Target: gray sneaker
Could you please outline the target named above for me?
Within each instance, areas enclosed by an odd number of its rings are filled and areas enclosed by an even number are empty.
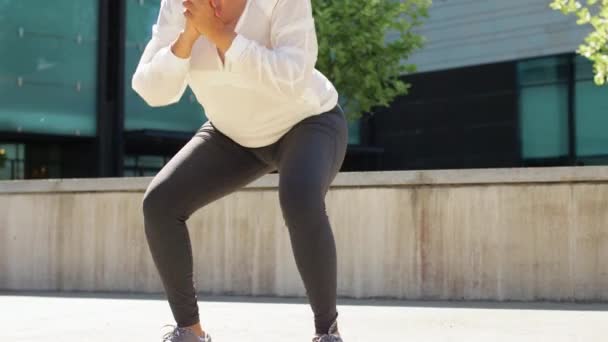
[[[175,325],[166,325],[162,327],[169,326],[174,328],[163,336],[162,342],[212,342],[211,336],[205,332],[205,337],[200,337],[195,334],[190,328],[179,327]]]
[[[318,335],[314,337],[313,336],[312,342],[343,342],[343,341],[339,334],[337,326],[337,321],[334,321],[334,322],[330,327],[327,334]]]

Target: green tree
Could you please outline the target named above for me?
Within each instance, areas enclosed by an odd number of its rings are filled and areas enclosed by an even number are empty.
[[[585,5],[579,1],[571,0],[554,0],[550,5],[552,9],[560,11],[567,15],[574,13],[578,17],[577,24],[582,25],[591,25],[594,29],[585,39],[585,43],[578,48],[577,52],[590,60],[594,63],[595,83],[598,85],[604,85],[608,79],[608,0],[587,0]]]
[[[317,68],[331,80],[339,91],[341,100],[350,119],[355,119],[365,112],[369,112],[376,106],[388,106],[394,98],[407,93],[410,85],[400,80],[400,76],[416,71],[416,66],[405,62],[410,54],[423,45],[423,38],[412,30],[422,24],[421,20],[428,15],[428,8],[431,4],[431,0],[312,0],[318,37],[319,49]]]

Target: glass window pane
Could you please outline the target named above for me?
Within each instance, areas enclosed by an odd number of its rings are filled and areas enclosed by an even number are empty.
[[[164,158],[161,156],[138,156],[137,163],[139,167],[150,168],[154,168],[161,169],[164,164]]]
[[[126,155],[124,157],[124,166],[127,167],[132,167],[136,166],[136,159],[134,156],[130,156]]]
[[[127,27],[125,53],[125,130],[152,129],[174,131],[195,132],[206,120],[202,106],[197,102],[189,87],[180,101],[170,106],[160,107],[150,107],[131,88],[131,79],[144,48],[151,36],[151,27],[156,21],[160,5],[160,0],[146,1],[127,1]]]
[[[517,64],[517,75],[520,91],[519,103],[522,152],[523,159],[538,158],[551,158],[567,156],[569,151],[568,100],[568,74],[569,56],[555,56],[554,57],[540,58],[522,61]]]
[[[525,87],[520,90],[520,116],[521,124],[522,156],[525,158],[541,158],[565,156],[568,155],[568,92],[566,84],[560,85],[553,85],[533,87]]]
[[[123,162],[124,168],[125,168],[124,175],[134,176],[143,175],[155,175],[165,164],[166,159],[164,156],[154,155],[125,155]]]
[[[0,13],[10,13],[10,15],[0,15],[0,107],[0,130],[7,131],[94,136],[96,131],[96,103],[95,98],[96,88],[97,22],[98,0],[55,0],[52,7],[47,1],[37,0],[30,1],[14,0],[0,1]]]
[[[25,147],[21,144],[4,144],[0,143],[0,179],[4,180],[17,179],[24,179],[24,170],[23,166],[24,162],[24,151]]]
[[[123,169],[123,177],[135,177],[138,175],[135,172],[135,171],[129,169],[125,169],[124,171]]]
[[[608,155],[608,87],[600,87],[591,81],[578,81],[576,84],[575,97],[576,125],[577,147],[576,145],[577,156],[591,156]]]
[[[575,58],[575,66],[576,80],[593,80],[594,77],[593,66],[592,62],[583,56],[577,55]]]
[[[608,125],[608,87],[598,87],[593,81],[593,69],[592,62],[585,58],[579,55],[576,60],[575,110],[577,144],[576,149],[578,157],[584,159],[586,164],[600,164],[606,159],[602,156],[608,156]],[[585,159],[585,157],[595,157]]]
[[[353,121],[349,120],[348,127],[348,132],[349,136],[348,143],[351,144],[356,145],[361,143],[360,134],[360,119]]]
[[[517,65],[518,81],[520,86],[545,84],[549,83],[566,82],[568,78],[568,57],[559,56],[539,59],[528,60],[520,62]]]
[[[578,160],[583,163],[582,164],[587,166],[598,165],[608,165],[608,156],[601,156],[599,157],[582,157],[578,158]]]

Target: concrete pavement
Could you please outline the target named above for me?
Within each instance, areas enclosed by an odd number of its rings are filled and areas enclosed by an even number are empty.
[[[417,302],[374,300],[339,300],[340,326],[345,342],[408,341],[436,342],[441,341],[517,341],[586,342],[605,341],[608,330],[608,304],[508,303],[468,302]],[[0,341],[21,342],[109,342],[160,342],[162,333],[170,328],[160,329],[165,324],[174,324],[168,305],[161,295],[98,293],[24,292],[0,292]],[[312,329],[311,313],[309,307],[302,299],[234,297],[210,297],[199,295],[199,307],[204,328],[212,334],[215,342],[241,342],[256,341],[273,342],[310,341]]]

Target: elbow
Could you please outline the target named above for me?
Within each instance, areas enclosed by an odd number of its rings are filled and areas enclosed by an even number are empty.
[[[167,106],[175,102],[165,101],[163,101],[153,97],[142,97],[142,98],[147,105],[151,107],[160,107]]]
[[[146,93],[135,90],[136,92],[140,97],[148,106],[153,107],[160,107],[169,105],[171,102],[163,100],[156,96],[151,95]]]
[[[302,77],[298,79],[294,79],[290,80],[289,84],[283,86],[280,92],[284,95],[293,98],[299,98],[305,95],[305,92],[309,85],[311,77]]]
[[[131,87],[135,93],[139,95],[139,97],[143,99],[148,105],[152,107],[156,107],[160,106],[158,99],[154,95],[149,86],[147,86],[145,82],[143,82],[139,73],[135,73],[132,78],[131,83]]]
[[[310,63],[304,63],[300,64],[297,64],[293,66],[287,78],[288,82],[282,84],[283,86],[283,94],[294,98],[300,98],[306,95],[306,91],[310,86],[310,84],[313,78],[314,68],[314,64]]]
[[[131,87],[144,101],[148,106],[153,107],[160,107],[169,105],[176,102],[173,98],[168,98],[167,95],[169,93],[163,91],[162,87],[159,87],[155,84],[151,84],[142,80],[140,74],[135,73],[132,78],[131,83]]]
[[[299,80],[294,82],[291,90],[294,96],[302,96],[308,86],[310,78],[305,79],[307,80]]]
[[[303,84],[299,84],[295,85],[288,90],[288,95],[293,98],[300,98],[304,96],[305,94],[306,86]]]

